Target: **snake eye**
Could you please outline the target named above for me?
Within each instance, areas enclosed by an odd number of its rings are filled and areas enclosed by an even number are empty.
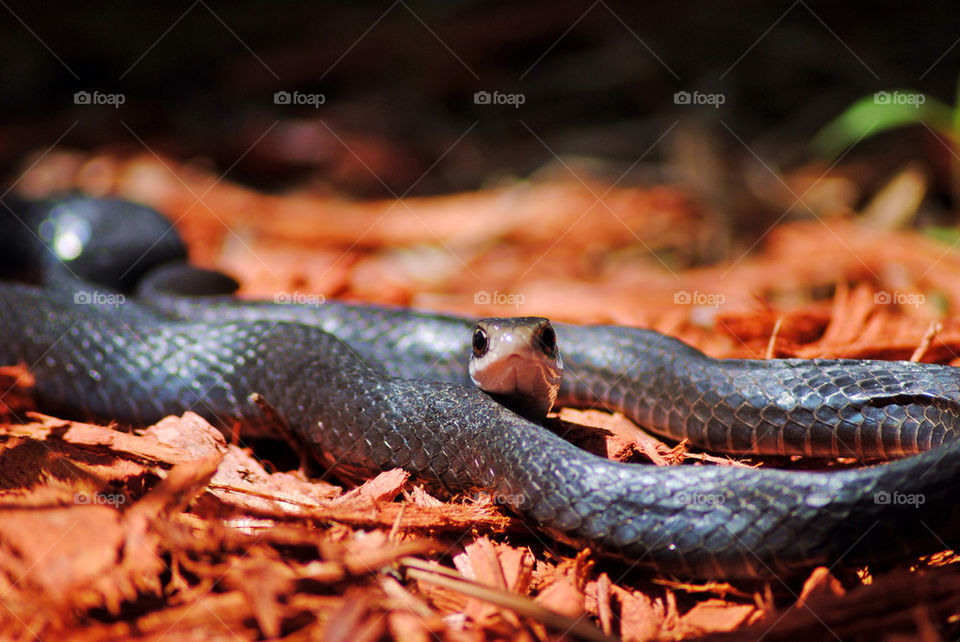
[[[477,357],[482,357],[487,351],[489,347],[489,343],[487,334],[483,329],[478,327],[475,330],[473,334],[472,344],[474,355]]]
[[[537,336],[538,341],[545,354],[552,355],[557,351],[556,335],[554,330],[551,325],[547,324],[540,331]]]

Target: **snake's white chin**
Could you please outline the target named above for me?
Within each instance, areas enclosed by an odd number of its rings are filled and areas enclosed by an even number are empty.
[[[471,368],[471,378],[477,386],[490,393],[504,395],[516,395],[527,387],[533,377],[527,360],[515,354],[502,358],[489,360],[481,367]]]

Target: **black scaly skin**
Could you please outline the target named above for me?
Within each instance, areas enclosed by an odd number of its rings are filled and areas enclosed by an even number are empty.
[[[471,320],[396,309],[338,304],[307,306],[240,303],[228,297],[194,299],[150,295],[154,307],[129,301],[116,306],[75,303],[76,289],[92,287],[68,280],[60,263],[40,260],[43,289],[0,283],[0,363],[25,362],[36,376],[35,396],[43,409],[69,415],[144,425],[191,408],[221,426],[240,418],[247,430],[269,428],[248,395],[258,392],[326,463],[356,474],[400,466],[453,493],[484,488],[559,539],[575,541],[668,573],[702,578],[783,575],[834,562],[886,564],[960,544],[960,505],[954,491],[960,478],[960,451],[956,450],[958,386],[954,368],[897,362],[772,360],[766,361],[713,360],[680,342],[649,331],[609,326],[555,325],[566,368],[561,400],[574,405],[598,405],[620,410],[658,432],[708,447],[741,451],[756,445],[761,452],[888,456],[931,447],[930,451],[887,464],[853,470],[813,473],[703,466],[656,467],[615,463],[595,457],[508,411],[466,383]],[[118,288],[157,261],[182,258],[182,245],[137,239],[137,229],[166,229],[141,208],[123,212],[131,218],[144,216],[125,242]],[[101,246],[92,254],[99,278],[114,252]],[[97,201],[75,199],[66,213],[96,210]],[[32,206],[26,222],[47,220],[42,206]],[[15,234],[0,234],[0,251]],[[86,275],[79,262],[66,271]],[[216,282],[207,293],[225,291]]]
[[[769,360],[712,359],[682,342],[653,331],[619,326],[582,326],[554,323],[565,371],[557,405],[600,407],[620,412],[657,433],[707,449],[729,453],[885,459],[921,452],[958,438],[960,428],[960,373],[955,367],[894,361],[773,359]],[[407,309],[330,302],[315,306],[249,302],[240,304],[232,297],[182,297],[165,295],[154,289],[145,295],[160,307],[186,319],[209,322],[228,320],[281,320],[316,325],[350,345],[360,357],[402,378],[470,384],[467,367],[473,321],[467,318],[426,313]],[[191,271],[176,267],[169,271],[182,279]]]
[[[838,472],[805,473],[743,468],[695,466],[658,467],[617,463],[593,456],[500,406],[479,390],[459,385],[392,378],[358,358],[351,349],[331,335],[308,325],[262,321],[202,323],[171,320],[129,301],[117,307],[80,305],[49,291],[5,283],[0,290],[0,362],[28,364],[36,377],[35,394],[40,405],[79,416],[143,424],[189,409],[217,422],[238,418],[249,424],[261,423],[261,413],[246,397],[257,391],[329,465],[357,474],[400,466],[455,493],[482,487],[559,539],[580,542],[662,572],[695,577],[741,577],[791,574],[818,564],[881,562],[940,550],[959,535],[960,509],[954,490],[960,480],[960,451],[948,445],[889,464]],[[884,491],[893,499],[888,504],[874,496]],[[918,506],[902,499],[923,497]]]
[[[622,412],[637,423],[676,440],[688,439],[694,445],[720,452],[827,457],[892,458],[925,451],[945,443],[955,443],[960,435],[960,370],[950,366],[899,361],[800,359],[713,359],[679,341],[649,330],[611,326],[572,326],[555,324],[566,367],[560,403],[579,405],[596,398],[599,406]]]

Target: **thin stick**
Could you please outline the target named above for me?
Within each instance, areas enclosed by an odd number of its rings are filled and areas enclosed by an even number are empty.
[[[911,356],[909,360],[917,363],[923,356],[929,348],[936,335],[939,334],[943,327],[942,323],[938,321],[932,321],[929,325],[919,344]]]
[[[443,586],[474,598],[480,599],[510,610],[520,615],[534,619],[554,630],[571,633],[584,639],[599,642],[612,642],[618,639],[605,634],[589,622],[581,618],[574,618],[543,607],[529,597],[490,587],[465,579],[455,573],[451,573],[447,570],[432,569],[440,572],[429,572],[405,563],[410,559],[406,558],[400,561],[408,566],[406,572],[409,577]]]

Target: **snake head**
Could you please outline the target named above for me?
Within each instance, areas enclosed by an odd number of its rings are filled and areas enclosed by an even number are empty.
[[[470,376],[475,385],[508,406],[524,415],[539,419],[550,411],[558,395],[563,367],[555,330],[548,319],[540,317],[483,318],[474,325],[472,337],[472,351],[469,364]]]

